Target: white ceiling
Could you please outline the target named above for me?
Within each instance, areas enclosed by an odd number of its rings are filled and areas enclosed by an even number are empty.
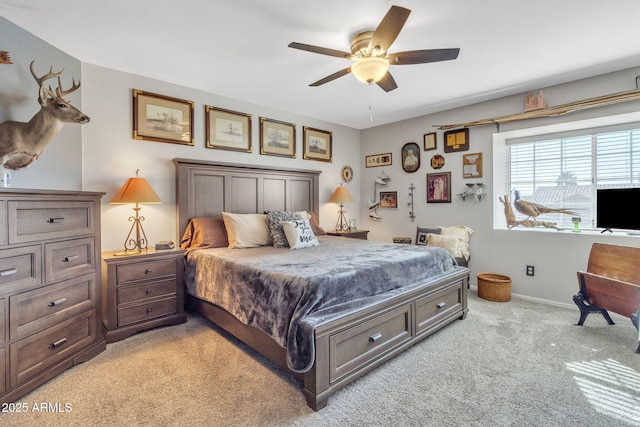
[[[81,61],[206,91],[359,129],[366,128],[494,98],[531,91],[548,86],[640,65],[640,0],[634,0],[398,0],[394,2],[376,0],[0,0],[0,15]],[[308,87],[311,83],[350,65],[348,60],[287,48],[292,41],[346,51],[350,49],[351,36],[363,30],[373,30],[393,3],[413,10],[390,52],[423,49],[460,47],[459,59],[444,62],[390,67],[399,89],[386,93],[375,85],[369,86],[348,75],[319,87]],[[373,117],[370,123],[370,105]]]

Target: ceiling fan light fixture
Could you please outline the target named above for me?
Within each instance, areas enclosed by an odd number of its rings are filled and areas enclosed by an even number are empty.
[[[385,59],[381,57],[365,57],[354,63],[351,67],[351,71],[359,81],[370,84],[378,81],[384,77],[389,68],[389,62]]]

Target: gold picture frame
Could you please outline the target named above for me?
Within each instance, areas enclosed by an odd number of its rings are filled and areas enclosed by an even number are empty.
[[[452,152],[465,151],[469,150],[469,129],[467,128],[444,132],[444,151],[448,153],[448,152]]]
[[[296,141],[295,136],[296,128],[295,124],[269,119],[264,117],[260,117],[260,154],[296,158]]]
[[[430,132],[432,133],[428,133],[424,134],[423,139],[424,151],[434,150],[437,149],[437,133],[435,132]]]
[[[247,152],[252,152],[251,125],[252,115],[216,107],[205,104],[205,126],[206,138],[205,147],[208,148]]]
[[[332,161],[332,132],[316,129],[305,126],[303,128],[303,159],[330,162]]]
[[[386,153],[382,154],[370,155],[365,157],[365,164],[366,168],[373,167],[384,166],[388,166],[392,164],[392,153]]]
[[[463,178],[479,178],[483,176],[483,153],[473,153],[469,154],[463,154]]]
[[[139,90],[133,88],[133,139],[173,143],[188,145],[194,145],[193,127],[194,107],[194,102]]]

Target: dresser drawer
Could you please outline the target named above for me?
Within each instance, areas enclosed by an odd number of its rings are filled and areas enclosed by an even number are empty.
[[[169,276],[175,276],[176,272],[176,262],[175,257],[167,259],[148,261],[125,264],[118,265],[116,272],[118,285],[129,282],[146,279],[152,279]]]
[[[14,343],[10,345],[11,384],[12,388],[23,383],[44,370],[80,350],[94,341],[97,335],[97,329],[96,314],[94,309],[62,322],[41,332]]]
[[[95,270],[94,261],[94,237],[89,238],[77,239],[45,244],[45,281],[49,282],[63,279],[75,276]]]
[[[117,288],[118,304],[124,304],[137,302],[152,298],[176,295],[176,278],[169,279],[130,286],[121,286]]]
[[[0,298],[0,346],[1,346],[5,343],[6,339],[6,337],[5,328],[8,323],[8,322],[5,316],[8,311],[7,312],[6,305],[6,299],[4,298]],[[1,369],[2,365],[0,365]]]
[[[48,239],[71,237],[94,233],[93,210],[95,205],[91,202],[69,201],[8,201],[9,244],[37,241]]]
[[[329,358],[330,368],[330,381],[333,382],[406,342],[412,339],[412,315],[411,304],[406,304],[337,334],[333,335],[329,338],[330,354]]]
[[[175,297],[155,301],[144,304],[127,307],[118,307],[118,325],[119,327],[138,322],[145,321],[156,318],[175,313],[177,312],[177,298]]]
[[[6,357],[6,347],[0,347],[0,395],[2,395],[6,390],[6,366],[7,362]]]
[[[39,284],[42,282],[41,273],[41,246],[30,246],[20,248],[0,250],[0,292],[3,292]]]
[[[10,335],[11,339],[21,338],[57,323],[63,319],[95,307],[96,284],[93,274],[51,285],[15,295],[10,297],[9,305],[10,319]]]
[[[453,288],[448,288],[437,292],[433,294],[417,300],[416,303],[416,333],[420,334],[440,325],[437,324],[452,315],[460,315],[463,310],[462,303],[462,281],[460,285]]]

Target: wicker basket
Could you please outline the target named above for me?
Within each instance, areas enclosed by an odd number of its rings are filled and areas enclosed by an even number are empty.
[[[412,240],[412,238],[410,237],[393,237],[393,243],[410,244],[411,244]]]
[[[478,296],[484,299],[497,302],[507,302],[511,300],[511,285],[512,281],[510,277],[503,275],[491,273],[477,273],[478,287]]]

